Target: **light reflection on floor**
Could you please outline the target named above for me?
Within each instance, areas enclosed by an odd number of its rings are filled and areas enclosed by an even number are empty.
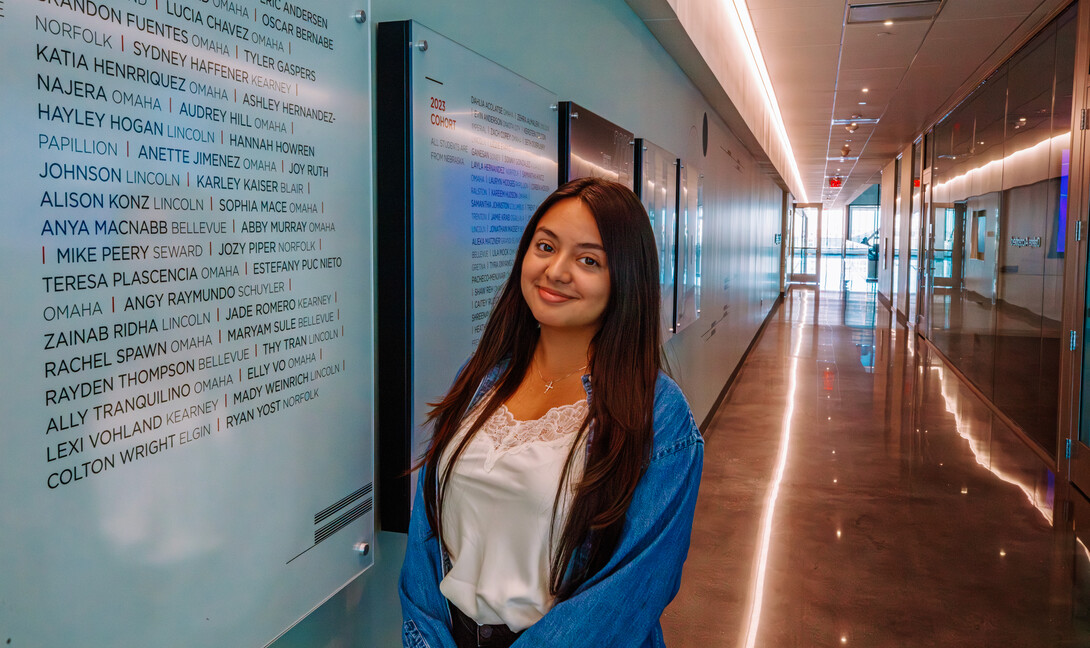
[[[822,270],[820,284],[821,290],[826,291],[875,292],[877,287],[877,281],[868,281],[868,258],[864,255],[850,255],[846,256],[832,255],[824,255],[822,259]]]
[[[706,433],[706,461],[691,549],[680,592],[662,619],[666,641],[671,648],[705,646],[1089,646],[1090,557],[1076,546],[1072,532],[1050,521],[1070,493],[1065,481],[1048,470],[1037,456],[933,356],[923,342],[901,326],[890,327],[888,311],[876,304],[874,284],[866,281],[866,258],[823,263],[827,290],[791,290],[747,360],[736,383]],[[784,429],[791,429],[790,448],[785,447]]]

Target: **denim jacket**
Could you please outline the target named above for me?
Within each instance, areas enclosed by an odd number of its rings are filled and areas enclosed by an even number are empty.
[[[653,425],[654,440],[649,464],[633,495],[619,541],[611,560],[587,581],[570,598],[555,605],[544,617],[525,630],[513,647],[617,648],[624,647],[654,648],[664,646],[659,617],[679,589],[683,563],[687,555],[703,460],[703,441],[684,396],[674,381],[660,372],[655,389]],[[447,603],[438,586],[445,573],[443,552],[426,516],[420,475],[408,533],[406,557],[400,575],[399,588],[403,617],[403,645],[415,648],[455,648]],[[502,374],[502,364],[491,371],[478,388],[473,403],[487,393]],[[589,400],[592,396],[590,379],[584,375],[583,382]]]

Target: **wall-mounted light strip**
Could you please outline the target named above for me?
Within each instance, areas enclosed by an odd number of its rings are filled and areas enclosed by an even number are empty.
[[[745,40],[751,70],[755,72],[763,88],[765,101],[773,126],[782,139],[788,157],[787,161],[797,189],[802,195],[795,198],[800,202],[808,202],[793,150],[778,106],[778,102],[769,77],[745,0],[722,0],[726,6],[733,9],[737,27]]]

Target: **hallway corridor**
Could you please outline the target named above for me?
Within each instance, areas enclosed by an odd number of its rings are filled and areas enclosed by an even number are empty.
[[[792,289],[770,320],[706,433],[706,458],[691,547],[680,592],[662,619],[666,641],[671,648],[826,646],[1090,646],[1090,554],[1068,529],[1067,480],[1052,474],[1032,449],[992,414],[916,336],[901,326],[889,327],[889,311],[875,302],[874,293],[845,293]]]

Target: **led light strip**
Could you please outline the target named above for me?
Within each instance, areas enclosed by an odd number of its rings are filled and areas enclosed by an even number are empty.
[[[745,0],[723,0],[726,5],[733,8],[737,24],[747,45],[750,67],[756,72],[764,91],[764,98],[775,129],[782,139],[788,158],[787,162],[801,196],[796,196],[796,202],[809,203],[790,141],[778,106],[778,102],[769,77]]]

